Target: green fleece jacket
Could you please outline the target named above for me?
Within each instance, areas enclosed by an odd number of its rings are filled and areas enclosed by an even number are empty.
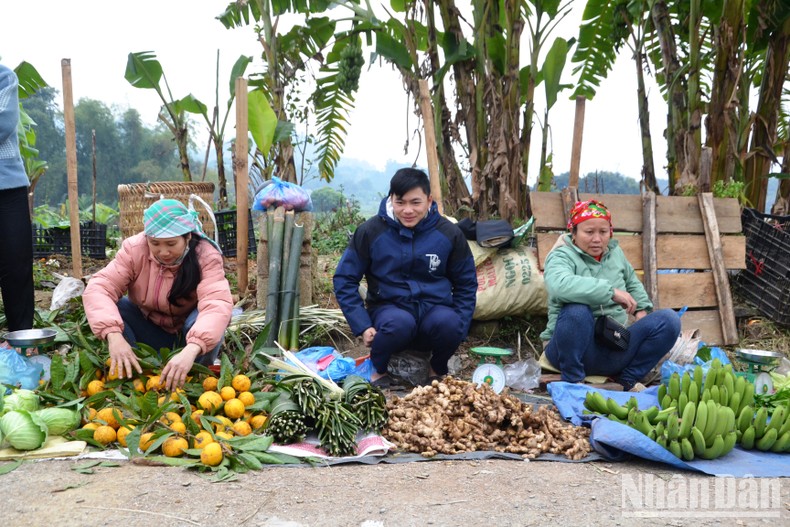
[[[652,311],[653,307],[643,286],[619,245],[617,239],[610,239],[607,249],[599,262],[576,246],[573,242],[570,234],[565,234],[549,253],[544,266],[544,280],[548,295],[548,325],[539,337],[546,341],[550,340],[559,314],[563,305],[570,303],[588,304],[596,317],[608,314],[623,324],[627,324],[628,316],[625,310],[611,299],[615,289],[627,291],[637,301],[637,311]]]

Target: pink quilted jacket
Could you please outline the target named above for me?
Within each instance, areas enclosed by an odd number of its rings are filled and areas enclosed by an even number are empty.
[[[208,243],[202,242],[196,247],[201,273],[201,280],[191,298],[181,300],[182,306],[173,306],[167,300],[175,275],[174,270],[160,265],[150,253],[144,232],[125,239],[115,258],[103,269],[92,276],[83,294],[84,307],[91,328],[95,335],[104,340],[109,333],[123,331],[124,325],[116,304],[125,293],[133,303],[138,306],[147,318],[170,333],[175,333],[181,329],[187,316],[196,306],[199,311],[197,320],[186,336],[186,342],[198,344],[203,353],[213,349],[223,336],[231,317],[232,301],[229,284],[225,277],[221,253]]]

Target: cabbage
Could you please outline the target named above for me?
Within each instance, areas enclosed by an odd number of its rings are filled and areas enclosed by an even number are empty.
[[[23,389],[16,389],[14,392],[4,398],[3,414],[7,413],[11,411],[19,410],[34,411],[40,409],[40,403],[38,395],[34,391]]]
[[[32,413],[38,417],[37,421],[42,421],[47,426],[48,434],[53,436],[65,434],[77,428],[80,422],[80,415],[78,411],[65,408],[45,408]]]
[[[0,431],[3,435],[6,442],[14,448],[18,450],[32,450],[40,448],[46,442],[47,436],[47,430],[45,425],[38,424],[34,419],[30,412],[23,410],[16,410],[6,413],[0,420]]]

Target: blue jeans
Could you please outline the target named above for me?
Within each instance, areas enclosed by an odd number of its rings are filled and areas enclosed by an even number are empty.
[[[624,352],[612,351],[595,343],[594,336],[594,316],[589,306],[582,304],[565,304],[558,316],[552,337],[545,350],[547,357],[552,364],[560,370],[562,380],[568,382],[582,382],[586,375],[601,375],[613,378],[625,386],[630,386],[641,380],[675,344],[681,328],[680,319],[673,309],[663,309],[651,313],[629,326],[630,335],[629,348]]]
[[[181,331],[175,334],[169,333],[146,318],[138,307],[126,297],[122,297],[117,304],[124,326],[123,336],[132,347],[136,347],[138,341],[158,350],[165,348],[171,349],[186,346],[185,336],[194,324],[198,315],[198,309],[194,310],[189,314]],[[213,350],[196,358],[196,362],[206,366],[212,365],[217,357],[223,342],[224,336]]]
[[[371,347],[371,362],[378,373],[386,373],[392,354],[410,348],[431,353],[430,366],[438,375],[445,375],[448,371],[448,362],[464,338],[464,326],[459,315],[450,307],[442,305],[433,306],[418,323],[412,314],[393,305],[384,305],[375,309],[371,315],[376,334]]]

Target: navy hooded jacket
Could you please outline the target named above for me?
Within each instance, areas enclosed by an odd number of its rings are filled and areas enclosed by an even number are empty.
[[[424,314],[436,305],[451,306],[465,324],[464,335],[468,332],[476,302],[477,280],[473,256],[464,235],[457,226],[439,214],[436,203],[432,204],[426,216],[412,229],[404,227],[387,213],[387,197],[381,202],[378,215],[369,219],[356,230],[348,247],[339,261],[333,280],[336,298],[353,333],[358,336],[373,324],[369,312],[384,304],[394,305],[411,313],[419,325]],[[359,284],[364,275],[368,285],[367,310],[359,292]]]

